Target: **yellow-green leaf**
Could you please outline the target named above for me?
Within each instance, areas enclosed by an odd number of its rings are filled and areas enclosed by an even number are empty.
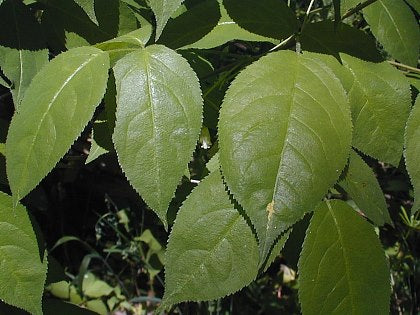
[[[344,65],[350,70],[353,76],[349,83],[345,83],[348,93],[354,127],[353,144],[356,148],[371,156],[383,161],[397,166],[401,158],[403,149],[404,128],[408,117],[411,101],[409,84],[401,72],[386,62],[378,63],[366,62],[353,57],[341,54]],[[345,80],[349,80],[348,76]]]
[[[331,314],[388,314],[391,290],[389,269],[384,252],[373,227],[348,205],[344,202],[336,200],[323,203],[317,207],[309,225],[299,261],[299,298],[302,308],[302,313],[306,315]]]
[[[349,163],[345,178],[338,184],[347,192],[362,212],[377,225],[381,226],[385,223],[392,224],[392,221],[389,215],[384,195],[372,170],[355,151],[351,151],[350,156]]]
[[[230,190],[242,206],[254,225],[258,234],[263,261],[276,238],[287,228],[303,217],[306,212],[312,210],[337,180],[346,163],[351,141],[351,118],[346,94],[340,82],[328,66],[319,59],[317,54],[309,53],[299,54],[289,51],[282,51],[263,57],[240,73],[234,81],[226,94],[220,115],[219,132],[220,161],[224,176]]]
[[[53,168],[59,160],[67,151],[91,118],[96,107],[104,94],[108,77],[109,59],[107,54],[96,48],[90,47],[82,47],[73,49],[56,57],[37,74],[27,90],[19,110],[14,115],[10,126],[6,144],[7,148],[7,173],[11,190],[15,200],[19,200],[28,194]]]
[[[201,128],[203,102],[197,77],[185,59],[170,49],[159,45],[152,45],[129,54],[117,62],[114,68],[117,92],[117,100],[116,123],[113,139],[120,163],[129,181],[146,202],[166,225],[166,211],[178,184],[192,156]]]
[[[35,315],[42,315],[42,297],[47,270],[47,258],[45,257],[41,260],[36,237],[25,208],[21,204],[13,205],[12,197],[0,192],[0,300],[12,305],[23,309]]]
[[[414,203],[412,213],[420,211],[420,166],[419,168],[420,160],[420,97],[417,98],[416,102],[411,112],[409,119],[407,123],[405,134],[405,156],[406,166],[412,182],[414,189],[415,194],[414,197]]]
[[[245,286],[255,279],[258,269],[258,249],[255,237],[244,219],[233,206],[226,191],[219,171],[214,171],[197,186],[179,210],[176,220],[170,235],[165,260],[165,292],[163,304],[167,306],[184,301],[202,301],[213,300],[231,294]]]

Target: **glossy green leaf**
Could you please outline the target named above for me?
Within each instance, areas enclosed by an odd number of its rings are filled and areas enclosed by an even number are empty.
[[[215,171],[209,175],[196,187],[184,203],[179,211],[169,238],[165,260],[165,292],[163,304],[167,306],[184,301],[194,301],[213,300],[231,294],[247,285],[256,278],[258,269],[258,249],[255,237],[244,219],[238,212],[231,203],[219,172]]]
[[[41,301],[47,272],[47,260],[45,256],[42,262],[35,234],[25,208],[21,204],[13,205],[12,197],[0,192],[0,296],[0,300],[12,305],[23,309],[36,315],[42,315],[42,305]]]
[[[389,215],[383,192],[382,191],[376,178],[372,170],[356,152],[352,151],[350,155],[349,164],[345,178],[339,184],[351,197],[362,212],[373,222],[380,227],[385,223],[392,224],[392,221]]]
[[[199,40],[211,31],[217,24],[220,18],[220,12],[218,2],[214,0],[207,0],[202,2],[201,2],[189,9],[184,13],[168,22],[158,42],[167,46],[173,49],[179,48],[195,42]]]
[[[206,35],[204,37],[193,43],[182,48],[210,49],[224,44],[233,40],[254,41],[267,42],[278,43],[278,41],[268,37],[266,37],[252,33],[242,28],[234,21],[230,18],[225,9],[222,3],[222,0],[218,0],[220,8],[221,17],[216,26]]]
[[[173,13],[179,8],[181,4],[184,0],[150,0],[149,2],[155,16],[157,26],[156,27],[156,40],[158,40],[166,24]]]
[[[413,209],[412,213],[420,211],[420,166],[419,168],[420,160],[420,97],[417,97],[416,103],[413,108],[406,126],[405,137],[405,156],[406,166],[412,182],[415,192]]]
[[[6,47],[0,47],[0,66],[6,76],[12,83],[12,93],[15,106],[18,109],[26,91],[33,78],[48,61],[48,50],[46,49],[36,51],[13,49]]]
[[[369,61],[378,62],[383,60],[383,59],[377,49],[374,38],[362,31],[343,23],[338,23],[336,26],[333,21],[326,20],[321,22],[307,24],[302,33],[300,38],[302,50],[304,50],[332,55],[340,60],[339,53],[343,53]]]
[[[99,25],[95,13],[95,0],[74,0],[84,11],[87,14],[91,21],[98,25]]]
[[[401,72],[385,62],[381,63],[373,63],[367,62],[345,55],[341,55],[343,61],[346,67],[352,72],[353,76],[352,82],[348,91],[354,127],[353,146],[367,154],[380,160],[397,166],[401,158],[403,147],[404,129],[409,113],[411,101],[410,98],[410,87],[408,83]]]
[[[285,1],[271,0],[261,0],[257,1],[253,0],[223,0],[223,3],[230,17],[241,27],[253,33],[272,38],[281,40],[286,38],[298,31],[298,25],[296,17],[294,13],[287,5]]]
[[[101,43],[95,45],[95,47],[108,52],[110,59],[111,65],[114,66],[117,61],[126,55],[145,46],[149,40],[152,33],[152,27],[149,25],[139,29],[111,40]]]
[[[118,61],[114,68],[117,91],[117,98],[116,125],[113,138],[119,161],[129,181],[147,203],[158,215],[166,226],[166,211],[180,180],[191,157],[201,129],[202,111],[203,102],[201,96],[201,92],[197,77],[185,59],[170,49],[159,45],[153,45],[130,54]]]
[[[226,94],[220,115],[219,132],[220,161],[224,176],[230,190],[249,216],[256,229],[259,238],[262,257],[265,258],[275,239],[287,228],[303,217],[306,212],[312,210],[338,178],[345,165],[350,148],[351,136],[351,121],[347,98],[342,86],[331,70],[313,53],[298,54],[290,51],[282,51],[263,57],[240,73],[234,81]]]
[[[21,104],[20,110],[15,113],[11,123],[6,143],[7,149],[7,172],[11,190],[15,200],[19,200],[28,194],[51,170],[67,151],[91,118],[96,107],[104,94],[108,76],[109,60],[107,54],[96,48],[90,47],[82,47],[73,49],[58,56],[54,59],[37,74],[29,87]]]
[[[372,32],[379,42],[383,45],[384,49],[396,59],[403,63],[413,66],[417,66],[420,44],[420,33],[418,23],[413,13],[407,5],[403,1],[387,0],[379,0],[374,3],[363,10],[364,17],[370,26]]]
[[[345,202],[336,200],[320,204],[315,211],[308,229],[299,261],[299,297],[303,314],[388,314],[391,289],[389,268],[379,240],[372,226],[368,223],[349,206]]]

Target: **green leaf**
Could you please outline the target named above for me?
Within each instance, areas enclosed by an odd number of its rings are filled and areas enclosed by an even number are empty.
[[[410,176],[414,189],[415,193],[414,198],[414,204],[412,208],[412,213],[418,212],[420,209],[420,169],[419,167],[420,159],[420,98],[418,96],[416,102],[411,112],[409,119],[407,123],[405,134],[405,158],[407,170]]]
[[[95,47],[108,52],[110,59],[111,65],[114,66],[117,61],[129,53],[130,53],[144,47],[149,40],[152,33],[152,28],[150,24],[139,29],[129,33],[121,36],[102,43],[96,44]]]
[[[367,62],[345,55],[341,55],[344,65],[352,72],[353,76],[351,86],[348,92],[354,127],[353,146],[365,153],[382,161],[397,166],[401,158],[403,147],[404,129],[409,113],[411,101],[410,94],[410,87],[402,73],[390,65],[386,62],[380,63],[373,63]]]
[[[74,0],[83,10],[88,16],[92,22],[93,22],[97,25],[99,25],[95,13],[95,0]]]
[[[137,19],[134,13],[126,3],[120,1],[119,6],[119,19],[118,36],[121,36],[136,30],[137,28],[138,30],[138,24]]]
[[[18,109],[26,91],[33,78],[48,61],[48,50],[46,49],[36,51],[12,49],[10,48],[0,46],[0,66],[6,76],[12,83],[13,88],[12,93],[15,106]]]
[[[128,179],[150,207],[154,210],[166,226],[166,212],[177,186],[192,155],[201,129],[202,110],[203,102],[197,77],[185,59],[170,49],[160,45],[153,45],[130,54],[118,61],[114,68],[117,91],[117,98],[116,125],[113,138],[120,164]]]
[[[46,257],[41,261],[40,255],[35,234],[25,208],[21,204],[13,205],[12,197],[0,192],[0,284],[0,300],[12,305],[23,309],[36,315],[42,315],[42,305],[41,301],[47,272],[47,261]]]
[[[381,226],[385,223],[392,224],[392,221],[389,215],[385,199],[383,193],[375,176],[372,170],[356,152],[352,151],[350,154],[349,166],[345,178],[339,184],[351,197],[362,212],[373,222],[378,226]]]
[[[418,0],[405,0],[409,5],[417,11],[417,13],[420,13],[420,1]]]
[[[91,163],[92,162],[101,156],[109,152],[108,150],[102,147],[96,142],[94,138],[92,138],[91,146],[88,157],[87,158],[85,162],[85,164]]]
[[[18,111],[13,116],[6,143],[7,149],[7,172],[11,190],[15,200],[19,200],[28,194],[52,169],[59,160],[67,151],[91,118],[95,109],[104,94],[108,76],[109,60],[107,54],[93,47],[83,47],[71,50],[56,57],[37,74],[28,89]]]
[[[308,211],[312,210],[336,181],[345,165],[350,148],[351,138],[351,121],[347,98],[342,86],[331,70],[313,53],[298,54],[290,51],[282,51],[263,57],[240,73],[234,81],[226,94],[220,115],[219,132],[220,161],[224,176],[229,188],[234,196],[243,207],[256,229],[260,243],[260,249],[263,260],[277,237],[290,226],[300,219]]]
[[[377,49],[374,38],[362,31],[343,23],[338,23],[336,26],[333,21],[326,20],[320,22],[307,24],[304,29],[300,38],[302,49],[305,50],[314,52],[330,54],[340,60],[339,53],[345,53],[355,57],[369,61],[378,62],[383,60],[383,59]]]
[[[290,229],[286,232],[277,240],[268,257],[264,267],[264,272],[268,271],[267,270],[279,255],[285,245],[285,244],[289,237],[292,230],[293,229]]]
[[[114,289],[105,282],[96,278],[94,274],[90,273],[88,273],[84,275],[82,287],[83,294],[91,298],[99,298],[101,297],[110,295],[113,290]]]
[[[233,40],[254,41],[267,42],[278,43],[278,41],[271,38],[266,37],[252,33],[242,28],[234,21],[230,18],[225,9],[222,3],[222,0],[218,0],[220,8],[221,17],[216,26],[206,35],[202,38],[195,42],[189,45],[183,47],[184,49],[189,48],[204,49],[208,49],[216,47],[225,44],[225,43]]]
[[[370,27],[372,32],[379,42],[383,45],[384,49],[396,59],[403,63],[412,66],[417,66],[420,44],[420,33],[417,21],[413,13],[410,9],[403,1],[387,0],[379,0],[374,3],[363,10],[364,16]]]
[[[184,0],[149,0],[150,4],[155,16],[157,26],[156,27],[156,41],[158,40],[166,24],[173,13],[179,8],[181,4]]]
[[[194,6],[179,16],[169,21],[166,27],[163,31],[158,42],[167,46],[173,49],[179,48],[198,41],[212,30],[217,24],[220,18],[220,12],[218,2],[214,0],[206,0]]]
[[[391,289],[389,268],[379,240],[372,226],[368,223],[348,205],[342,201],[335,200],[320,204],[316,209],[307,232],[299,262],[299,297],[303,314],[388,314]]]
[[[231,203],[219,172],[215,171],[206,177],[192,192],[179,210],[177,217],[169,238],[165,260],[165,276],[166,282],[163,304],[167,306],[184,301],[200,301],[217,299],[235,292],[248,284],[256,278],[259,258],[257,244],[251,229]]]
[[[287,6],[286,2],[277,0],[261,0],[257,1],[253,0],[223,0],[223,3],[230,17],[241,27],[253,33],[272,38],[281,40],[286,38],[298,31],[298,25],[296,17],[293,11]]]

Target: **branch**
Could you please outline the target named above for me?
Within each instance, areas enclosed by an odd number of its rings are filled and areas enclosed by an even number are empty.
[[[387,62],[394,66],[405,69],[411,72],[413,72],[419,74],[420,74],[420,69],[413,67],[400,63],[393,61],[389,61]]]

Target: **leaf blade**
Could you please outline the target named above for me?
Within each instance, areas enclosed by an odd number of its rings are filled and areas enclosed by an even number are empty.
[[[113,139],[120,163],[128,179],[133,186],[166,225],[166,212],[170,201],[190,159],[201,129],[202,113],[202,103],[201,92],[197,77],[184,58],[168,48],[158,45],[154,45],[130,54],[118,61],[114,69],[117,88],[117,121],[113,136]],[[142,155],[141,160],[135,158]]]
[[[35,234],[25,208],[19,204],[14,207],[12,197],[0,192],[0,252],[2,259],[0,266],[0,299],[11,305],[21,308],[34,314],[42,315],[42,304],[41,302],[47,270],[47,260],[45,256],[42,262]]]
[[[411,101],[410,98],[410,87],[406,79],[401,73],[386,62],[378,63],[365,62],[356,58],[341,54],[344,65],[349,69],[353,76],[353,81],[349,86],[348,92],[354,127],[353,145],[358,149],[365,153],[382,161],[397,166],[401,158],[403,149],[403,141],[405,124],[408,118]]]
[[[166,279],[164,305],[174,304],[183,301],[195,301],[210,300],[225,296],[240,289],[254,280],[257,274],[258,260],[258,250],[255,238],[250,228],[231,203],[222,181],[220,173],[216,170],[206,177],[194,190],[182,206],[178,214],[169,239],[165,259],[166,263],[165,268]],[[209,203],[203,204],[202,200],[205,196]]]
[[[419,165],[420,149],[420,99],[418,96],[416,102],[412,110],[409,118],[407,124],[405,134],[405,150],[404,152],[407,170],[410,176],[413,187],[415,192],[413,209],[412,214],[416,213],[420,211],[420,171],[418,165]]]
[[[375,176],[372,170],[356,152],[352,151],[350,154],[348,170],[347,171],[346,176],[343,181],[339,182],[339,184],[350,196],[366,216],[378,226],[381,226],[386,223],[392,224],[383,193]]]
[[[226,95],[220,114],[219,129],[220,161],[224,176],[230,190],[249,216],[257,231],[263,260],[277,236],[288,227],[294,223],[319,202],[328,189],[337,179],[346,162],[351,140],[351,123],[347,100],[343,87],[328,67],[318,59],[316,54],[308,53],[301,55],[288,51],[270,54],[247,68],[233,82]],[[294,76],[294,80],[283,76],[284,72]],[[301,169],[301,176],[297,175],[295,169]]]
[[[361,218],[352,208],[342,201],[335,200],[320,204],[317,208],[308,228],[299,262],[299,297],[302,308],[303,314],[385,314],[389,312],[389,297],[391,292],[389,268],[378,238],[372,226]]]
[[[166,24],[173,13],[179,8],[181,4],[184,0],[151,0],[150,3],[153,12],[154,12],[157,25],[156,30],[156,41],[158,40]]]
[[[107,54],[93,47],[82,47],[73,49],[56,57],[36,75],[28,89],[22,102],[20,110],[13,116],[6,142],[7,147],[6,166],[9,182],[14,198],[19,200],[28,194],[51,170],[59,160],[63,156],[91,118],[104,93],[108,76],[109,60]],[[95,74],[95,80],[92,79]]]
[[[377,39],[392,56],[403,63],[413,66],[417,66],[418,55],[420,44],[420,31],[416,20],[413,14],[407,5],[403,1],[383,0],[379,0],[362,10],[366,20],[370,26],[372,32]]]

